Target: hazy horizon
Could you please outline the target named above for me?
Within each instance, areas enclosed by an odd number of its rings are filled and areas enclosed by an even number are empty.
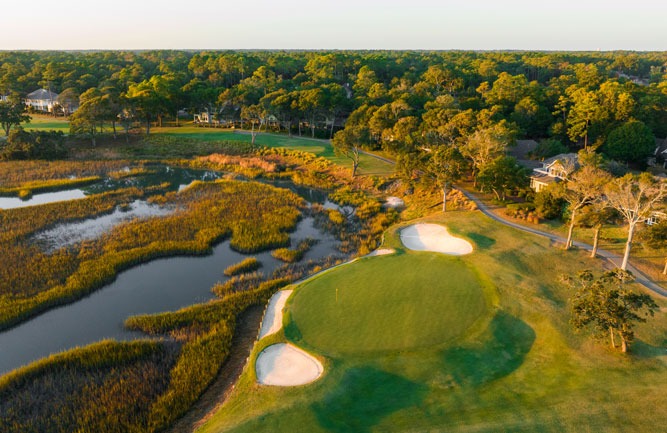
[[[544,51],[664,51],[667,47],[667,2],[644,2],[632,7],[620,0],[582,2],[573,0],[564,0],[557,4],[538,4],[525,0],[492,1],[475,0],[464,3],[447,1],[416,0],[407,5],[396,0],[372,0],[364,2],[341,0],[333,4],[300,0],[277,2],[258,0],[252,4],[237,2],[200,2],[190,6],[171,0],[137,2],[128,0],[117,0],[111,8],[80,0],[64,0],[58,3],[35,0],[21,4],[5,5],[0,33],[0,50],[38,50],[83,51],[173,49],[178,50],[409,50]]]

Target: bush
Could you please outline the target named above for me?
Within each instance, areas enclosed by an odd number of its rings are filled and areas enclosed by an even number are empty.
[[[629,171],[627,164],[620,162],[612,160],[607,163],[607,169],[612,175],[617,177],[621,177],[628,173]]]
[[[26,131],[21,128],[17,128],[11,132],[4,145],[0,147],[0,160],[49,160],[65,158],[67,155],[67,151],[64,146],[64,136],[63,132],[46,131],[30,132]]]
[[[524,203],[516,203],[508,204],[506,208],[512,210],[517,211],[531,211],[535,210],[535,205],[532,203],[526,202]]]
[[[248,273],[256,270],[261,267],[261,263],[256,258],[252,257],[251,258],[247,258],[241,262],[228,267],[224,270],[224,274],[228,276],[233,276],[239,274]]]
[[[536,193],[534,201],[535,211],[540,218],[549,219],[555,219],[561,216],[563,211],[564,200],[558,197],[548,189],[546,189]]]

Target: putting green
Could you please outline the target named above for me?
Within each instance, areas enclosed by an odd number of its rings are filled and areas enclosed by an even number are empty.
[[[400,255],[368,258],[333,270],[301,285],[289,301],[285,332],[287,337],[301,347],[308,347],[329,355],[364,353],[379,351],[403,350],[438,345],[452,341],[464,333],[487,309],[481,284],[475,274],[462,260],[431,253],[407,253]]]

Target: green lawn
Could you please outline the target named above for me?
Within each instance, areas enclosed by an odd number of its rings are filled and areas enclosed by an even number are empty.
[[[292,298],[288,311],[292,319],[286,329],[287,337],[302,347],[311,348],[326,355],[359,354],[376,351],[387,351],[436,346],[452,340],[464,333],[482,314],[486,308],[481,284],[473,272],[460,260],[442,255],[430,254],[410,254],[408,255],[373,257],[330,271],[326,278],[316,278],[302,285]],[[411,269],[399,278],[395,274],[394,269]]]
[[[559,282],[559,276],[587,268],[602,271],[601,262],[587,257],[585,253],[554,248],[544,239],[497,224],[477,212],[449,212],[428,219],[446,225],[452,233],[473,242],[475,253],[457,258],[403,250],[393,227],[386,235],[385,246],[399,249],[397,256],[371,257],[327,272],[297,287],[288,307],[292,314],[284,317],[287,329],[258,343],[241,378],[225,405],[201,428],[199,432],[298,432],[495,431],[592,432],[663,431],[667,412],[667,299],[655,299],[663,309],[648,323],[639,327],[632,355],[623,356],[581,334],[572,333],[567,300],[572,293]],[[265,346],[280,341],[292,341],[302,345],[322,360],[325,370],[323,377],[308,386],[281,388],[255,384],[254,359]],[[404,347],[394,350],[371,351],[366,349],[395,347],[402,342]],[[485,311],[480,311],[480,299],[484,299]]]
[[[62,118],[56,118],[45,116],[31,115],[32,118],[30,122],[22,124],[23,128],[29,131],[45,131],[50,130],[61,131],[64,133],[69,133],[70,126],[68,121]]]
[[[295,136],[291,138],[285,135],[269,134],[261,134],[256,137],[256,143],[263,146],[274,147],[281,147],[313,153],[345,167],[351,167],[351,161],[347,158],[336,156],[332,146],[327,142]],[[227,140],[248,142],[252,141],[250,135],[222,129],[204,128],[188,126],[183,127],[153,128],[151,133],[173,135],[202,140]],[[393,174],[393,165],[366,155],[361,155],[359,170],[361,174],[382,176]]]
[[[39,115],[31,114],[31,121],[21,125],[26,131],[60,131],[68,135],[70,131],[70,124],[68,120],[61,117],[55,118],[54,117],[40,114]],[[111,132],[112,128],[110,124],[106,124],[104,128],[106,132]],[[117,124],[117,129],[120,134],[121,128]],[[0,134],[4,136],[4,132],[0,130]]]

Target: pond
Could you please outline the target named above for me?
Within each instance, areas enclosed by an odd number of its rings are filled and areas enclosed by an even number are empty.
[[[152,204],[142,200],[137,200],[125,206],[119,206],[111,213],[80,221],[58,225],[50,229],[35,234],[31,239],[39,245],[46,251],[52,252],[58,249],[73,245],[86,240],[94,239],[108,232],[117,225],[136,218],[142,218],[167,215],[171,213],[173,209]]]

